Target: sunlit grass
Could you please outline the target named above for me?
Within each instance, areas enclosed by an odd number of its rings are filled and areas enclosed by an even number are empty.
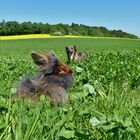
[[[34,75],[35,71],[36,71],[31,58],[26,58],[25,53],[23,53],[24,57],[10,59],[6,56],[0,59],[0,77],[1,81],[0,88],[0,140],[60,140],[64,139],[87,140],[139,140],[140,136],[140,74],[139,76],[140,71],[139,67],[140,61],[140,53],[135,51],[115,54],[102,52],[98,53],[94,53],[94,49],[90,49],[93,55],[89,55],[88,59],[79,63],[73,63],[69,66],[73,69],[74,82],[72,87],[68,90],[69,102],[64,108],[51,108],[48,101],[43,97],[40,98],[40,102],[38,105],[34,105],[27,100],[23,101],[19,100],[12,102],[11,97],[15,92],[15,88],[18,81],[25,75]],[[15,52],[7,50],[7,52],[16,54],[19,52]],[[56,54],[60,56],[61,52]]]
[[[66,139],[95,139],[112,140],[110,139],[119,140],[132,140],[136,139],[139,140],[140,136],[140,83],[140,66],[139,68],[140,60],[140,40],[112,38],[103,38],[75,36],[52,36],[45,34],[40,35],[27,35],[3,37],[0,41],[0,77],[1,81],[0,86],[0,140],[35,140],[39,139],[43,140]],[[26,100],[22,102],[19,100],[11,103],[11,97],[15,92],[16,88],[15,88],[20,79],[26,75],[30,75],[31,78],[36,73],[36,69],[30,55],[32,51],[45,52],[53,49],[55,52],[62,61],[66,62],[67,56],[65,52],[65,47],[70,45],[77,45],[77,51],[84,51],[88,53],[88,59],[79,63],[72,63],[70,66],[73,71],[74,81],[73,86],[68,90],[69,102],[65,107],[61,108],[51,109],[47,100],[43,97],[41,97],[38,106],[34,106]]]

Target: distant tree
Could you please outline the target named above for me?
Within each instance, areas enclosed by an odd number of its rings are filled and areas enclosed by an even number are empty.
[[[30,22],[25,22],[21,23],[20,27],[21,33],[22,34],[32,34],[32,23]]]
[[[40,33],[43,34],[50,34],[51,30],[51,28],[49,24],[48,23],[44,24],[40,22],[39,24],[38,22],[38,28],[40,29]]]
[[[2,21],[0,24],[0,35],[15,35],[19,34],[20,30],[20,26],[18,22],[14,21],[7,21],[9,22]]]
[[[104,35],[101,29],[97,27],[92,27],[94,28],[90,28],[89,31],[88,35],[93,36],[98,36],[103,37]]]
[[[40,34],[41,33],[41,29],[40,29],[38,24],[37,23],[33,23],[32,26],[32,33],[35,34]]]
[[[4,19],[1,23],[0,21],[0,35],[3,35],[1,36],[5,35],[5,24],[6,24]]]
[[[29,21],[29,22],[18,23],[17,21],[10,21],[6,22],[4,19],[1,23],[0,21],[0,35],[4,36],[5,35],[12,35],[29,34],[43,34],[60,35],[79,35],[88,36],[86,35],[93,36],[105,37],[108,36],[112,37],[131,38],[137,38],[137,36],[135,35],[124,32],[121,30],[109,30],[105,27],[96,27],[88,26],[83,24],[79,24],[73,23],[71,25],[59,23],[60,24],[51,25],[47,23],[44,23],[46,24],[40,22],[38,23],[33,23]]]
[[[51,25],[50,30],[50,34],[52,34],[56,32],[58,32],[56,25]]]

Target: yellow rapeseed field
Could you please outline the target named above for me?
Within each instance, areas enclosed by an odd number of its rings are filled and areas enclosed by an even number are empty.
[[[55,36],[47,34],[30,34],[28,35],[20,35],[6,36],[0,36],[0,40],[12,40],[25,39],[29,39],[44,38],[101,38],[106,39],[104,38],[109,39],[125,39],[123,38],[109,37],[98,37],[84,36],[73,36],[69,35],[61,36]]]
[[[47,34],[30,34],[28,35],[20,35],[6,36],[0,36],[0,40],[11,40],[24,39],[29,39],[42,38],[80,38],[84,36],[68,36],[70,35],[64,36],[54,36]]]

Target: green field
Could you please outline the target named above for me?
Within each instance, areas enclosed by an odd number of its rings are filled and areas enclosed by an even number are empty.
[[[38,39],[16,40],[0,40],[0,140],[62,140],[66,139],[77,140],[140,140],[140,40],[122,39],[94,38],[51,38],[47,39]],[[85,61],[78,63],[72,63],[70,66],[73,71],[74,81],[73,86],[68,90],[69,100],[68,104],[62,108],[51,108],[48,101],[42,96],[40,99],[40,103],[36,106],[27,100],[23,102],[19,100],[12,102],[11,97],[15,92],[15,85],[26,75],[34,76],[36,71],[34,64],[31,59],[30,54],[33,51],[46,52],[53,49],[61,60],[66,61],[65,46],[74,45],[78,46],[78,51],[85,51],[89,54],[87,59]]]
[[[78,50],[81,51],[87,51],[92,53],[104,51],[109,52],[126,51],[130,51],[135,50],[139,52],[140,52],[140,41],[139,39],[135,40],[127,39],[117,39],[99,38],[57,38],[51,38],[47,39],[36,39],[18,40],[11,40],[7,41],[7,40],[0,41],[0,55],[9,56],[13,56],[21,54],[21,53],[28,56],[32,50],[33,51],[37,50],[40,51],[46,51],[52,49],[59,53],[65,53],[65,46],[74,45],[78,46]]]

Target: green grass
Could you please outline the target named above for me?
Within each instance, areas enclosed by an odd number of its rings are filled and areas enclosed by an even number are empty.
[[[40,51],[46,51],[52,49],[61,54],[63,53],[64,55],[65,51],[65,46],[74,45],[78,46],[78,50],[81,51],[86,51],[91,52],[91,48],[93,51],[92,53],[100,51],[114,52],[121,51],[129,51],[136,50],[140,52],[140,40],[122,39],[116,39],[98,38],[75,38],[53,38],[51,39],[34,39],[18,40],[0,41],[0,55],[9,56],[9,55],[13,56],[23,54],[24,52],[24,56],[28,56],[30,53],[30,52],[35,50]]]
[[[140,136],[140,61],[140,40],[116,39],[34,39],[30,40],[27,40],[0,41],[0,116],[0,139],[5,140],[60,140],[64,139],[91,140],[139,140]],[[48,101],[42,96],[39,104],[35,106],[26,99],[23,103],[19,100],[12,102],[11,97],[15,92],[15,87],[19,80],[25,75],[29,75],[33,76],[35,74],[36,70],[30,56],[30,51],[47,51],[51,49],[55,50],[57,54],[62,60],[66,61],[66,56],[64,47],[70,45],[78,45],[78,51],[85,51],[89,53],[88,59],[80,63],[73,63],[69,66],[73,69],[74,82],[73,86],[68,90],[69,100],[68,104],[62,108],[51,108]]]

